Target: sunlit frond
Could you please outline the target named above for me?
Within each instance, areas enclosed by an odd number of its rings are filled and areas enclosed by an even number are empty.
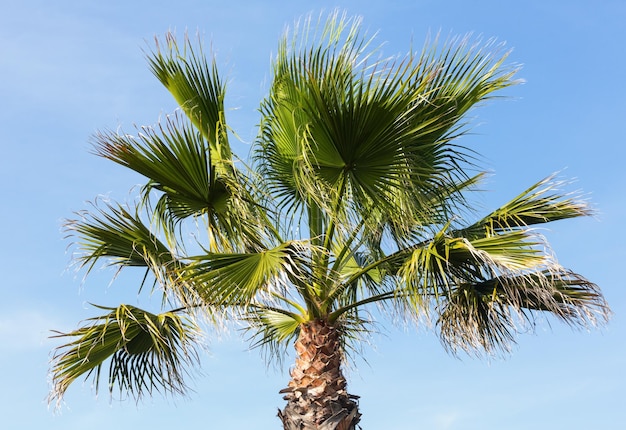
[[[157,390],[166,393],[186,393],[187,387],[184,378],[189,369],[197,364],[198,358],[196,350],[198,339],[197,327],[189,320],[172,312],[153,314],[129,305],[121,305],[116,308],[98,307],[111,312],[104,315],[87,320],[83,327],[68,333],[59,333],[56,337],[69,338],[71,342],[57,347],[53,357],[51,369],[53,380],[53,390],[50,396],[51,401],[60,400],[70,384],[75,380],[83,376],[94,380],[96,392],[99,386],[101,370],[106,361],[110,360],[107,382],[107,386],[112,395],[116,385],[121,393],[130,393],[136,400]]]
[[[442,300],[450,300],[450,295],[456,295],[459,286],[481,280],[486,280],[501,275],[520,274],[538,270],[554,264],[550,255],[546,255],[542,238],[531,231],[517,230],[500,232],[494,236],[488,235],[471,239],[455,236],[460,232],[449,229],[449,225],[434,236],[431,240],[398,252],[386,261],[382,266],[393,270],[402,280],[403,285],[398,292],[400,297],[406,298],[416,313],[428,313],[433,303],[437,304]]]
[[[306,321],[305,316],[283,309],[270,307],[263,305],[255,305],[247,315],[245,319],[249,326],[245,329],[249,334],[251,344],[253,348],[262,348],[270,360],[276,360],[280,361],[286,353],[287,348],[297,335],[300,324]]]
[[[209,253],[190,258],[190,262],[180,274],[180,278],[182,282],[193,284],[196,291],[209,304],[220,306],[227,306],[231,305],[244,306],[249,303],[259,294],[282,291],[287,287],[287,283],[293,281],[300,284],[301,266],[298,262],[299,256],[302,252],[301,245],[295,242],[286,242],[272,249],[251,253]]]
[[[510,201],[494,211],[467,229],[486,229],[493,231],[512,229],[546,223],[559,220],[591,215],[592,212],[587,203],[574,194],[561,192],[558,188],[564,184],[555,180],[553,175],[538,182]]]
[[[183,110],[205,139],[209,142],[213,161],[220,169],[227,167],[232,158],[231,150],[229,145],[224,110],[225,86],[220,79],[215,62],[208,61],[200,43],[196,48],[189,38],[185,37],[181,47],[172,33],[168,33],[163,41],[156,40],[156,50],[147,55],[147,59],[154,74],[173,96]]]
[[[465,114],[476,104],[490,97],[492,93],[515,83],[512,78],[515,71],[502,68],[506,53],[499,56],[467,40],[453,40],[441,47],[426,47],[422,53],[397,60],[374,59],[373,40],[362,35],[358,22],[334,16],[319,40],[302,37],[285,38],[281,44],[275,63],[273,86],[262,107],[263,119],[256,157],[261,173],[284,206],[292,208],[314,203],[332,218],[341,210],[332,203],[338,199],[363,217],[379,212],[379,218],[391,223],[398,240],[418,225],[429,225],[441,221],[440,216],[463,199],[456,186],[469,181],[462,167],[469,164],[470,151],[451,142],[463,132]]]

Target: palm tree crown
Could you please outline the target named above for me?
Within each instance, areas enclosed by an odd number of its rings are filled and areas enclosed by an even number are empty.
[[[98,380],[103,363],[110,361],[108,384],[139,397],[156,391],[185,392],[185,369],[196,364],[200,327],[232,320],[246,324],[254,346],[263,346],[277,358],[294,343],[298,359],[285,395],[289,405],[280,414],[285,428],[355,428],[359,415],[353,399],[347,394],[340,365],[350,347],[358,344],[371,322],[370,306],[377,306],[377,315],[398,314],[405,319],[432,323],[448,351],[489,354],[508,350],[520,325],[532,321],[538,312],[548,312],[571,325],[592,326],[606,321],[610,310],[596,285],[559,264],[533,226],[591,214],[587,206],[574,195],[561,193],[552,177],[537,183],[486,216],[478,216],[469,199],[483,175],[476,166],[477,155],[457,141],[467,130],[467,112],[499,91],[514,84],[515,69],[504,64],[508,54],[492,42],[472,42],[470,38],[428,43],[421,52],[386,60],[361,30],[359,21],[335,13],[322,25],[306,22],[282,40],[273,64],[273,81],[260,109],[260,130],[249,168],[231,153],[224,106],[225,86],[214,63],[187,38],[181,45],[169,33],[147,57],[152,71],[181,107],[155,127],[142,127],[134,134],[99,132],[94,139],[95,152],[148,178],[134,207],[102,201],[66,225],[76,239],[78,263],[89,271],[101,260],[119,268],[142,267],[163,296],[163,313],[153,313],[128,305],[104,309],[108,313],[88,321],[76,331],[58,334],[71,340],[57,349],[52,364],[54,388],[50,398],[59,400],[72,381],[87,374]],[[199,228],[202,239],[186,240],[186,227]],[[325,410],[315,410],[312,401],[324,397]]]

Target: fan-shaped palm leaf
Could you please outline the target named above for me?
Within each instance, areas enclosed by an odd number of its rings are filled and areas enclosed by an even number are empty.
[[[467,151],[450,143],[450,139],[460,133],[462,117],[470,107],[487,98],[492,92],[512,84],[512,72],[501,72],[501,65],[507,55],[495,58],[464,41],[452,43],[441,50],[424,51],[421,57],[409,57],[399,62],[376,61],[368,63],[367,42],[353,30],[343,39],[330,31],[329,43],[308,48],[284,41],[275,64],[275,81],[269,98],[264,101],[262,135],[257,160],[271,187],[292,207],[312,201],[327,212],[332,212],[337,191],[362,215],[376,208],[386,208],[387,218],[404,218],[404,223],[415,224],[416,213],[422,215],[420,221],[428,223],[429,196],[442,189],[448,188],[464,175],[459,166],[467,160]]]
[[[210,144],[212,160],[222,169],[227,169],[232,159],[232,155],[228,140],[224,109],[225,86],[221,81],[214,62],[210,65],[206,58],[202,49],[194,47],[189,38],[185,37],[182,49],[173,35],[168,32],[163,43],[156,40],[156,50],[147,56],[151,68],[154,74],[173,96],[181,108],[191,120],[197,129]]]
[[[110,360],[108,387],[111,392],[117,384],[120,392],[128,392],[137,399],[156,390],[165,392],[184,393],[187,387],[183,379],[187,367],[192,366],[197,362],[196,344],[198,340],[197,328],[191,321],[172,312],[153,314],[129,305],[121,305],[116,308],[99,307],[110,312],[102,316],[90,319],[85,326],[69,333],[61,333],[56,337],[68,337],[73,340],[57,348],[52,363],[54,389],[51,395],[51,400],[60,399],[70,384],[80,376],[93,377],[97,391],[102,367],[106,361]]]
[[[116,162],[141,174],[151,180],[147,192],[154,188],[165,193],[170,215],[178,219],[210,212],[224,211],[228,197],[224,186],[217,186],[207,146],[201,135],[188,124],[178,114],[166,117],[165,124],[160,124],[157,129],[144,126],[136,137],[127,134],[101,133],[96,136],[96,154]]]
[[[533,321],[536,315],[533,311],[544,311],[571,325],[586,327],[607,322],[610,313],[609,309],[597,286],[583,277],[555,264],[548,268],[530,273],[513,276],[500,276],[475,284],[466,283],[461,285],[450,294],[442,308],[437,323],[441,331],[441,337],[446,348],[455,353],[460,350],[470,353],[508,351],[514,341],[516,332],[529,328],[525,321]]]
[[[303,245],[295,242],[286,242],[274,248],[252,253],[209,253],[189,258],[190,262],[179,274],[180,282],[191,284],[206,303],[217,306],[245,306],[253,301],[260,294],[265,293],[268,300],[271,293],[283,293],[291,281],[300,287],[304,281],[301,277],[304,269],[300,260]]]
[[[155,267],[167,267],[173,263],[174,258],[168,247],[155,236],[148,226],[143,223],[138,213],[132,214],[123,206],[116,204],[104,203],[104,208],[94,205],[94,212],[80,212],[81,218],[68,221],[65,226],[69,235],[76,237],[76,244],[79,248],[78,260],[82,266],[87,266],[90,271],[97,261],[103,259],[113,265],[122,266]]]
[[[477,229],[481,230],[486,229],[492,232],[520,228],[565,219],[591,215],[592,213],[587,203],[578,198],[575,194],[564,194],[558,190],[562,183],[554,180],[554,175],[538,182],[504,205],[494,211],[473,225],[467,228],[465,234],[472,234],[472,231]]]
[[[96,154],[116,162],[145,176],[150,180],[143,190],[143,201],[149,203],[152,191],[157,191],[158,202],[154,206],[154,216],[160,223],[169,240],[173,240],[172,231],[177,223],[190,216],[199,217],[204,216],[208,223],[212,240],[211,246],[216,249],[237,250],[244,246],[260,245],[259,236],[259,227],[264,225],[264,217],[259,214],[247,191],[251,185],[240,175],[223,174],[218,177],[206,143],[199,132],[178,115],[170,116],[157,128],[143,127],[137,136],[113,133],[99,133],[96,137]]]

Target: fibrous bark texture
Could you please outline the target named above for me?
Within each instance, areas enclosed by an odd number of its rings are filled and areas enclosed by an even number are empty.
[[[349,395],[346,390],[346,380],[341,370],[342,352],[338,329],[321,320],[316,320],[301,326],[299,336],[295,344],[296,354],[296,363],[291,372],[291,380],[286,389],[281,390],[287,403],[286,408],[278,413],[285,430],[356,430],[361,415],[358,410],[357,397]]]

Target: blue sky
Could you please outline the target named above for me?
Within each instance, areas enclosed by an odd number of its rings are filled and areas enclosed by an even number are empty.
[[[140,178],[90,154],[89,137],[97,130],[153,123],[175,108],[173,101],[148,70],[142,52],[154,37],[169,30],[199,32],[216,53],[219,65],[229,79],[229,121],[242,138],[235,151],[245,156],[256,129],[258,101],[263,97],[270,70],[270,57],[285,26],[308,12],[341,8],[364,19],[364,26],[385,42],[384,54],[405,54],[412,44],[418,49],[428,33],[483,35],[505,41],[513,50],[510,61],[524,65],[519,75],[526,83],[506,91],[507,100],[496,100],[475,111],[474,134],[462,142],[485,155],[484,167],[493,173],[486,185],[485,208],[498,205],[555,170],[576,181],[570,189],[582,189],[598,212],[597,217],[558,223],[545,232],[563,265],[573,269],[600,285],[615,313],[609,325],[601,330],[573,332],[557,323],[538,325],[536,333],[521,336],[512,355],[505,360],[456,359],[447,355],[432,332],[389,327],[365,349],[365,358],[348,371],[350,392],[360,395],[364,429],[423,429],[460,430],[622,428],[626,380],[626,296],[621,276],[626,216],[623,124],[626,119],[625,50],[626,3],[622,1],[410,1],[180,1],[1,0],[0,31],[0,179],[3,186],[0,220],[3,242],[0,259],[3,277],[0,310],[0,408],[3,429],[82,429],[195,427],[229,429],[279,429],[276,410],[284,404],[278,392],[288,381],[287,371],[268,368],[257,351],[250,352],[235,332],[210,341],[210,352],[202,357],[202,374],[192,382],[195,392],[187,399],[152,399],[137,405],[131,400],[110,400],[104,391],[97,398],[88,383],[71,387],[60,413],[55,414],[46,406],[48,359],[56,341],[48,339],[51,329],[70,330],[93,313],[86,302],[116,306],[120,301],[150,306],[150,298],[137,297],[133,278],[121,278],[110,284],[111,272],[101,272],[82,283],[81,275],[68,270],[70,258],[61,228],[62,221],[99,194],[123,201]]]

